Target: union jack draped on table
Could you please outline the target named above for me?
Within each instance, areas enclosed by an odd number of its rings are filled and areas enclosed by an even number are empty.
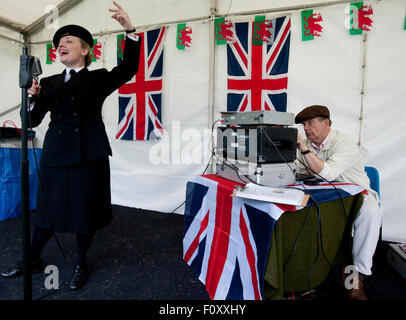
[[[166,28],[162,28],[148,31],[139,34],[142,38],[139,69],[135,76],[128,82],[118,89],[119,99],[119,117],[118,132],[115,139],[130,140],[146,140],[162,137],[163,130],[161,116],[162,77],[163,63],[163,39]],[[118,56],[118,64],[122,61]]]
[[[265,27],[268,37],[268,41],[263,41],[263,45],[253,45],[253,31],[255,22],[250,22],[234,23],[234,40],[227,43],[228,79],[227,111],[244,111],[267,110],[286,111],[287,99],[288,63],[289,58],[290,36],[290,17],[282,17],[270,20],[270,22],[262,24],[262,31]]]
[[[205,285],[211,299],[262,299],[264,270],[269,247],[269,235],[273,231],[273,226],[282,211],[277,209],[274,216],[270,203],[247,200],[230,196],[234,188],[235,182],[219,182],[215,176],[210,176],[210,179],[199,177],[187,184],[187,199],[185,211],[185,223],[183,243],[183,253],[184,259],[196,272],[199,278]]]
[[[185,213],[184,217],[183,258],[195,271],[198,277],[205,285],[211,299],[233,299],[258,300],[263,298],[263,280],[272,233],[275,223],[285,211],[295,211],[303,208],[298,206],[284,205],[246,199],[230,196],[238,183],[221,178],[214,175],[198,176],[187,184]],[[362,188],[354,184],[340,183],[335,188],[330,185],[312,186],[305,187],[317,202],[324,202],[339,198],[337,191],[344,197],[362,192]]]

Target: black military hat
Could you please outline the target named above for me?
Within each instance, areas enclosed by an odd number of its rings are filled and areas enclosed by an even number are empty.
[[[66,25],[57,30],[54,35],[53,40],[54,47],[57,48],[59,44],[60,39],[65,36],[72,35],[70,36],[75,36],[83,40],[87,43],[88,43],[91,49],[93,46],[93,38],[90,32],[86,29],[78,25]]]

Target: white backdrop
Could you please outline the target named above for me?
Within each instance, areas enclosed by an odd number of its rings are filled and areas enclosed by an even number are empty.
[[[324,104],[330,108],[334,128],[345,132],[361,142],[366,164],[377,167],[381,176],[381,195],[384,212],[383,239],[394,241],[406,242],[406,227],[401,200],[402,183],[405,179],[406,152],[403,141],[406,134],[402,128],[406,119],[405,106],[405,84],[406,65],[404,61],[406,49],[406,32],[403,28],[406,5],[406,0],[363,1],[374,6],[373,30],[367,34],[366,55],[364,111],[360,138],[360,116],[362,73],[362,36],[349,36],[345,23],[348,13],[348,3],[313,8],[323,16],[323,36],[312,41],[301,41],[300,10],[277,12],[277,8],[285,9],[304,2],[295,0],[283,1],[266,1],[222,0],[217,2],[217,15],[228,15],[230,19],[253,21],[255,14],[265,14],[269,17],[290,14],[292,23],[289,64],[288,97],[288,112],[296,113],[306,106],[312,104]],[[102,112],[113,151],[111,160],[112,182],[112,200],[114,204],[170,212],[184,201],[186,182],[203,171],[209,158],[208,143],[209,113],[210,22],[206,19],[210,14],[209,0],[168,0],[132,1],[120,0],[121,4],[129,11],[135,25],[153,27],[164,23],[167,27],[164,52],[162,118],[166,137],[160,141],[117,141],[118,102],[117,93],[113,93],[106,101]],[[109,17],[110,0],[86,0],[59,18],[59,26],[72,23],[81,24],[93,33],[120,29],[119,25]],[[18,86],[18,58],[21,53],[21,48],[9,41],[0,38],[0,60],[5,67],[1,73],[0,84],[2,91],[0,112],[19,103],[20,93]],[[215,46],[215,63],[214,120],[219,119],[219,112],[225,110],[226,100],[226,46]],[[102,43],[103,57],[100,61],[91,65],[90,69],[105,67],[110,70],[116,63],[116,34],[96,36]],[[167,22],[203,18],[187,24],[193,28],[193,41],[191,50],[181,51],[175,47],[176,25]],[[64,71],[62,64],[45,65],[45,44],[34,44],[30,53],[41,58],[45,76]],[[32,42],[50,40],[55,30],[44,29],[31,37]],[[20,123],[17,111],[0,118],[0,124],[7,119]],[[47,120],[37,130],[40,139],[47,129]],[[305,1],[310,4],[323,2],[319,1]],[[175,212],[183,213],[183,206]],[[156,163],[160,154],[162,162]],[[253,14],[241,15],[245,11]]]

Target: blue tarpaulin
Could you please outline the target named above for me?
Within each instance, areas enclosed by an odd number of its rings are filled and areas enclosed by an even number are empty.
[[[21,149],[17,148],[0,148],[0,220],[17,217],[21,215],[21,176],[20,171]],[[30,200],[29,202],[30,210],[36,210],[36,202],[38,179],[38,169],[37,171],[34,155],[34,150],[35,150],[37,161],[39,163],[41,153],[41,149],[28,149],[29,173],[29,192]]]

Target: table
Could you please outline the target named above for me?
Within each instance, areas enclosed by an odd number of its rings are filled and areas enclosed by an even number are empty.
[[[347,215],[345,215],[337,191],[332,186],[305,186],[320,206],[320,222],[321,228],[317,229],[318,223],[316,206],[309,208],[281,205],[268,202],[246,199],[230,196],[238,183],[213,175],[197,176],[187,183],[185,212],[184,217],[183,258],[195,271],[197,276],[205,285],[211,299],[280,299],[284,293],[293,290],[304,290],[308,288],[308,275],[317,253],[317,230],[321,231],[324,252],[331,264],[350,259],[350,225],[362,202],[362,188],[352,184],[335,184],[343,198]],[[310,278],[311,289],[324,281],[330,269],[321,251],[319,239],[319,257],[316,262]],[[299,232],[306,219],[294,256],[288,261]]]
[[[291,258],[295,242],[306,218],[307,208],[283,214],[277,222],[271,237],[271,244],[264,277],[265,283],[264,299],[281,299],[285,293],[298,292],[303,292],[318,286],[325,281],[331,270],[330,265],[345,265],[352,264],[351,246],[352,242],[351,231],[352,224],[362,204],[363,197],[360,193],[343,199],[348,219],[344,216],[341,200],[334,200],[320,204],[320,219],[322,241],[324,252],[329,262],[327,262],[322,251],[320,239],[317,240],[318,213],[315,207],[310,209],[308,219],[300,235],[295,254]],[[311,274],[310,272],[318,252],[318,257]]]

